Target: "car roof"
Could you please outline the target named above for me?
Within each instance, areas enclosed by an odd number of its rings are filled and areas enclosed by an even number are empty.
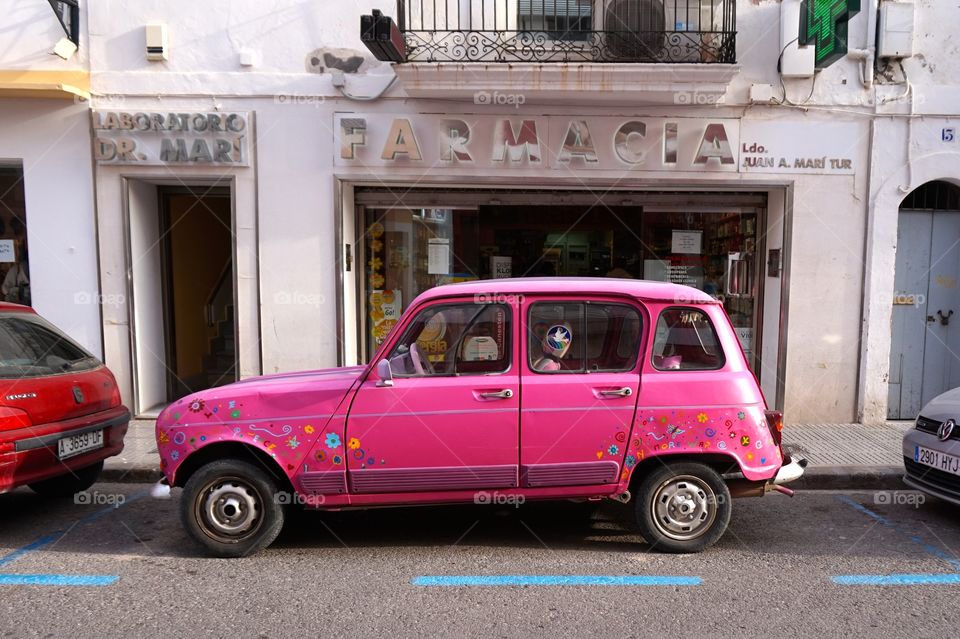
[[[31,307],[13,303],[0,301],[0,312],[18,312],[35,313],[34,309]]]
[[[573,295],[620,295],[643,300],[693,304],[719,304],[718,300],[695,288],[667,282],[603,277],[531,277],[479,280],[442,285],[429,289],[418,297],[423,301],[451,296],[470,295],[568,294]]]

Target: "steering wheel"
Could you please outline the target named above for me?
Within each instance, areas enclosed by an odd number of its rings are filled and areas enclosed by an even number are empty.
[[[410,358],[417,375],[432,375],[434,371],[432,364],[429,360],[421,355],[419,348],[415,342],[410,345],[409,350]]]

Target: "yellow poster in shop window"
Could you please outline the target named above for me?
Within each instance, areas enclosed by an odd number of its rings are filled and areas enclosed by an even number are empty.
[[[402,304],[401,290],[393,289],[371,291],[369,299],[369,314],[371,321],[371,334],[377,344],[381,344],[396,324],[401,314]]]

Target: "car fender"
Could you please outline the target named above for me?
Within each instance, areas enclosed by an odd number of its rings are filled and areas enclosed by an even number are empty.
[[[783,461],[783,456],[768,427],[762,405],[731,407],[670,407],[638,409],[634,422],[617,492],[626,491],[631,482],[634,469],[651,458],[661,458],[666,462],[673,456],[682,455],[688,459],[695,459],[697,455],[703,455],[705,459],[729,458],[746,479],[753,481],[768,480],[775,476]]]

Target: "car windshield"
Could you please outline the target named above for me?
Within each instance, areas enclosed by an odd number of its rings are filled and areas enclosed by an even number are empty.
[[[26,313],[0,313],[0,379],[12,379],[27,377],[48,375],[92,369],[99,365],[99,361],[39,317]]]

